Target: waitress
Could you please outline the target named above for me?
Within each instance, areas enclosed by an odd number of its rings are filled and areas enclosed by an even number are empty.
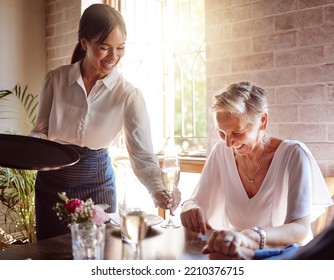
[[[69,232],[67,225],[59,221],[53,208],[59,200],[57,192],[65,192],[69,198],[77,198],[84,200],[91,198],[97,204],[106,204],[111,205],[107,212],[116,212],[116,194],[115,177],[108,151],[108,147],[123,130],[125,137],[125,141],[134,173],[147,189],[156,205],[164,209],[171,208],[175,209],[180,201],[180,191],[175,191],[172,199],[167,195],[160,178],[160,170],[157,158],[153,151],[150,127],[150,122],[143,97],[139,89],[135,87],[125,80],[117,69],[118,64],[124,55],[126,38],[126,26],[120,13],[109,5],[101,4],[93,4],[84,11],[80,20],[78,34],[78,42],[73,54],[71,64],[59,67],[48,72],[44,80],[40,94],[39,109],[35,125],[31,132],[33,136],[58,142],[71,147],[80,154],[80,160],[76,165],[53,171],[38,171],[35,188],[36,194],[36,235],[39,240]]]

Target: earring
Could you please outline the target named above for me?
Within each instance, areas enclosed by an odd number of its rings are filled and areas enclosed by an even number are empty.
[[[267,144],[268,138],[267,134],[265,132],[262,139],[262,142],[265,144]]]

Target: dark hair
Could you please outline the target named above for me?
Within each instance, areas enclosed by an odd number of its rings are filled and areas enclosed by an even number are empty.
[[[79,23],[78,38],[79,41],[76,46],[72,55],[71,64],[75,63],[85,57],[86,51],[81,47],[80,39],[85,38],[89,41],[96,37],[96,36],[100,34],[97,44],[102,44],[108,36],[113,29],[118,26],[123,33],[126,39],[126,28],[124,20],[121,14],[117,10],[106,4],[93,4],[87,8],[82,15]]]

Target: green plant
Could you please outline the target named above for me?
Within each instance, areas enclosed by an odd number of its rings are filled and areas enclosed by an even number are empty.
[[[6,207],[4,212],[2,213],[5,217],[6,229],[7,233],[20,232],[23,239],[28,239],[29,242],[33,242],[36,240],[35,235],[35,197],[34,186],[37,172],[29,170],[22,170],[7,168],[0,168],[0,200]]]
[[[5,207],[3,211],[0,211],[4,218],[6,232],[10,233],[21,233],[21,239],[25,240],[26,239],[30,242],[34,242],[36,238],[35,235],[35,194],[34,187],[36,176],[36,172],[31,170],[21,170],[2,167],[0,169],[0,201]],[[14,94],[17,98],[13,108],[7,108],[1,112],[0,119],[7,120],[18,119],[23,122],[27,122],[32,127],[35,123],[38,100],[37,96],[27,92],[27,85],[23,90],[19,84],[14,87],[13,91],[7,90],[0,90],[0,99],[4,98],[9,95]],[[26,117],[23,120],[21,115],[18,116],[15,112],[19,112],[25,114]]]
[[[25,113],[29,123],[32,127],[34,124],[36,119],[36,115],[38,103],[38,98],[37,96],[30,93],[27,93],[27,86],[22,90],[20,84],[16,85],[12,91],[8,90],[0,90],[0,99],[4,98],[9,95],[14,94],[17,98],[16,109],[24,108],[23,112]],[[14,114],[13,116],[11,108],[9,108],[5,111],[1,111],[1,115],[3,115],[7,113],[7,115],[0,117],[0,119],[4,119],[9,120],[16,118],[17,118],[21,117]],[[26,120],[21,120],[24,121]]]

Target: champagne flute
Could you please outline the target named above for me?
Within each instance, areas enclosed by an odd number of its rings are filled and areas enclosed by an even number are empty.
[[[168,155],[163,159],[162,170],[162,181],[168,195],[171,197],[174,189],[177,188],[179,182],[180,176],[180,169],[179,160],[177,156],[178,155]],[[169,219],[167,223],[162,225],[161,227],[166,228],[176,228],[180,227],[180,225],[174,223],[172,218],[173,214],[169,214]],[[170,208],[170,213],[171,213],[171,209]]]

